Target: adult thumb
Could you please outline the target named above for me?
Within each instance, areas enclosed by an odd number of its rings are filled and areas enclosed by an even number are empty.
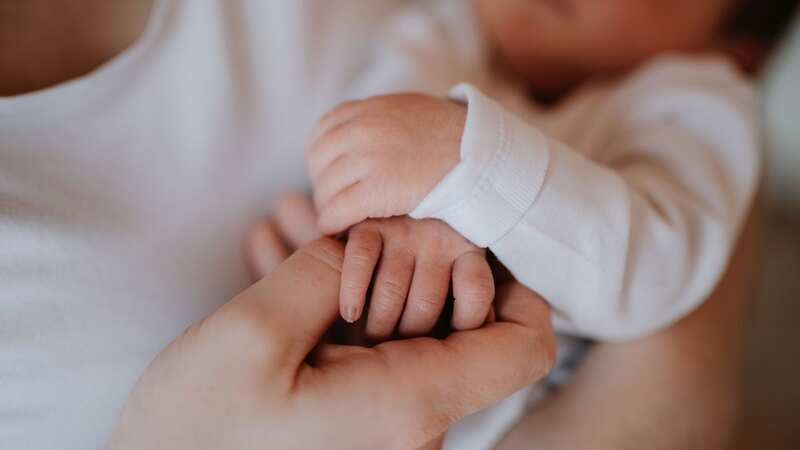
[[[288,365],[300,364],[313,349],[338,316],[338,297],[344,248],[342,243],[329,238],[323,238],[312,242],[297,251],[267,276],[235,298],[225,307],[252,316],[243,323],[252,323],[258,335],[265,336],[273,357]]]

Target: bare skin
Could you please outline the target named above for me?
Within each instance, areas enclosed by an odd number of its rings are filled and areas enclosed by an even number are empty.
[[[709,303],[680,324],[653,337],[622,345],[601,344],[596,347],[571,387],[520,425],[501,448],[538,448],[557,449],[580,448],[636,449],[646,441],[648,448],[722,448],[735,416],[743,315],[749,286],[745,272],[729,276]],[[589,78],[614,77],[665,51],[702,52],[721,50],[744,56],[738,47],[741,37],[722,35],[721,26],[735,1],[731,0],[710,0],[701,4],[690,0],[614,0],[592,1],[568,0],[475,0],[475,7],[486,37],[493,44],[503,62],[541,98],[555,101]],[[426,192],[457,151],[453,150],[442,156],[441,131],[448,127],[438,127],[431,136],[420,138],[428,127],[404,126],[409,135],[391,127],[408,119],[430,124],[419,111],[388,121],[379,103],[393,102],[392,114],[399,110],[400,96],[347,105],[332,112],[321,122],[322,136],[314,140],[309,160],[323,230],[338,230],[365,218],[408,213],[417,203],[419,192]],[[380,130],[382,136],[396,132],[392,142],[399,147],[420,148],[419,142],[437,143],[423,153],[431,159],[420,165],[419,158],[408,158],[425,169],[403,176],[403,180],[414,179],[415,185],[404,184],[394,189],[358,189],[370,184],[373,169],[361,179],[325,163],[340,149],[348,149],[351,166],[392,167],[379,180],[380,186],[392,185],[392,174],[402,173],[402,165],[392,158],[392,147],[381,144],[381,154],[353,151],[366,141],[364,129]],[[343,132],[331,133],[327,125],[345,117],[349,128],[359,128],[359,113],[372,107],[373,115],[361,117],[358,145]],[[453,106],[431,100],[423,104],[438,112],[426,118],[438,117]],[[437,123],[457,123],[461,113],[451,112],[452,121],[437,119]],[[380,198],[384,192],[402,193],[393,199]],[[692,404],[692,414],[685,413],[687,404]]]
[[[515,74],[525,79],[532,90],[550,97],[556,97],[588,78],[616,76],[656,54],[666,51],[707,51],[711,49],[729,50],[733,43],[729,37],[719,35],[719,28],[735,0],[708,0],[701,2],[690,0],[475,0],[475,7],[485,35]]]
[[[740,378],[747,314],[753,298],[760,255],[761,209],[756,207],[749,220],[728,271],[716,290],[702,307],[680,322],[656,335],[630,343],[616,344],[600,343],[595,345],[570,385],[560,394],[552,398],[519,423],[499,445],[498,450],[572,450],[578,448],[590,448],[600,450],[641,450],[643,441],[654,450],[694,449],[725,450],[739,414],[741,398]],[[250,257],[257,274],[268,273],[275,269],[292,249],[316,238],[319,234],[313,226],[317,220],[309,201],[302,193],[290,193],[283,197],[272,224],[254,230],[248,245]],[[437,449],[442,442],[435,442],[425,449]],[[296,226],[284,226],[294,219]]]
[[[388,342],[371,348],[328,344],[321,340],[338,314],[338,296],[344,245],[331,239],[320,239],[303,247],[268,275],[205,319],[199,321],[164,349],[146,370],[130,396],[108,449],[245,450],[261,448],[284,449],[418,449],[442,434],[450,424],[497,401],[545,375],[552,366],[555,352],[549,309],[541,298],[517,283],[504,286],[497,293],[497,320],[478,330],[453,333],[443,340],[425,338]]]
[[[13,96],[40,90],[86,74],[129,47],[143,33],[153,0],[83,0],[79,2],[68,0],[36,0],[14,1],[0,1],[0,75],[0,96]]]
[[[687,448],[683,444],[690,439],[702,442],[720,434],[718,427],[728,427],[737,402],[722,396],[720,392],[736,392],[725,388],[739,383],[733,366],[738,366],[738,356],[727,358],[708,358],[708,347],[689,344],[700,336],[706,337],[731,355],[739,355],[738,338],[742,332],[738,320],[746,309],[737,290],[741,286],[729,278],[705,307],[669,331],[639,343],[616,346],[604,345],[596,348],[569,391],[549,404],[521,426],[525,436],[535,435],[521,448],[530,448],[532,442],[552,442],[551,448],[576,448],[568,444],[572,433],[583,443],[591,439],[596,448],[642,448],[634,442],[651,442],[656,435],[663,443],[662,448]],[[78,2],[66,0],[27,0],[0,2],[0,96],[19,95],[52,86],[90,72],[131,45],[144,29],[152,0],[89,0]],[[636,364],[638,387],[622,393],[622,397],[601,396],[620,382],[619,361]],[[691,398],[697,414],[704,410],[715,421],[691,422],[686,412],[685,398]],[[671,353],[680,353],[680,365],[666,365],[650,353],[672,348]],[[612,425],[599,427],[596,421],[600,414],[588,417],[580,411],[611,411],[616,414],[603,414],[601,418]],[[693,396],[706,392],[707,384],[703,380],[713,379],[715,384],[722,386],[716,394],[699,397]],[[650,395],[658,396],[663,402],[660,414],[653,410]],[[715,310],[737,320],[729,325],[714,315]],[[734,267],[746,265],[748,256],[739,256]],[[674,380],[666,386],[657,382],[666,378]],[[659,389],[648,389],[649,383],[657,384]],[[659,418],[664,416],[672,419],[664,424]],[[614,428],[616,433],[596,433]],[[654,422],[663,428],[654,431]],[[739,300],[728,301],[728,294]]]
[[[755,294],[760,257],[762,224],[761,209],[757,207],[750,218],[728,271],[716,290],[701,308],[674,326],[654,336],[625,344],[599,344],[595,346],[568,387],[519,423],[499,446],[498,450],[563,450],[581,448],[601,450],[664,450],[687,449],[722,450],[727,448],[741,408],[741,372],[747,319]]]

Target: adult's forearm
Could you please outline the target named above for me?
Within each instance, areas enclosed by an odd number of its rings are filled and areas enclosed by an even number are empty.
[[[758,254],[758,215],[754,215],[743,236],[731,266],[717,290],[700,309],[673,327],[647,339],[623,344],[599,344],[592,350],[570,386],[525,418],[497,448],[501,450],[541,449],[554,450],[583,448],[601,450],[676,450],[695,449],[712,450],[725,448],[740,411],[740,378],[746,314],[757,282]]]

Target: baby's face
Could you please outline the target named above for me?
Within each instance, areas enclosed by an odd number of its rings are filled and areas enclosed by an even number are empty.
[[[540,91],[558,92],[571,86],[589,76],[610,75],[628,68],[657,53],[669,50],[688,50],[705,49],[714,46],[720,24],[735,0],[474,0],[476,11],[487,36],[509,65]]]

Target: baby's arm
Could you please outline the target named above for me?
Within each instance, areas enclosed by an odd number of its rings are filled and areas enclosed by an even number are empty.
[[[644,105],[632,122],[620,123],[620,132],[602,164],[591,160],[513,116],[472,88],[461,89],[461,100],[469,100],[470,113],[465,132],[463,107],[441,100],[417,96],[382,97],[343,106],[322,120],[308,160],[323,232],[337,232],[370,217],[388,217],[407,214],[442,219],[478,246],[490,248],[519,281],[548,298],[564,328],[596,339],[617,340],[641,336],[674,322],[697,306],[712,289],[724,269],[757,181],[759,164],[748,102],[702,93],[687,104],[658,103]],[[710,116],[715,120],[702,127]]]
[[[454,302],[451,326],[458,330],[477,328],[486,320],[494,297],[494,285],[491,271],[485,257],[485,251],[470,243],[444,223],[435,219],[415,220],[404,216],[389,219],[369,220],[349,229],[342,272],[340,306],[342,318],[350,322],[358,320],[364,311],[366,298],[371,285],[372,293],[366,318],[366,334],[370,339],[381,341],[390,337],[396,329],[403,336],[417,336],[427,334],[435,325],[444,307],[452,281]]]

